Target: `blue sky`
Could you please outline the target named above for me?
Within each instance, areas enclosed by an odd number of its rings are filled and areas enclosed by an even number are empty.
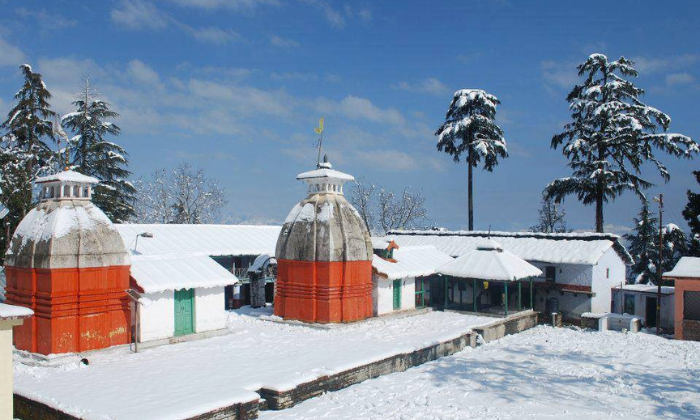
[[[593,52],[634,59],[641,74],[636,83],[646,90],[645,101],[672,116],[671,130],[700,139],[697,117],[700,92],[699,6],[696,2],[608,1],[464,1],[460,2],[288,0],[233,0],[5,1],[0,0],[0,113],[5,116],[21,80],[17,66],[26,61],[45,76],[56,110],[66,114],[83,75],[90,75],[121,117],[117,121],[124,132],[118,141],[129,151],[134,178],[186,161],[203,168],[225,188],[230,202],[224,212],[239,219],[279,221],[306,192],[294,175],[315,165],[314,128],[320,115],[325,115],[327,153],[336,168],[398,191],[405,186],[424,190],[431,219],[438,225],[459,229],[466,226],[466,165],[455,165],[449,157],[436,151],[433,133],[442,121],[453,91],[462,88],[484,88],[502,100],[498,113],[511,153],[492,173],[475,172],[475,226],[480,229],[521,230],[535,223],[542,189],[551,180],[568,174],[565,157],[549,147],[551,136],[561,130],[569,117],[565,96],[577,80],[575,66]],[[664,193],[667,201],[666,219],[685,226],[680,215],[688,188],[699,189],[690,175],[699,162],[662,157],[673,173],[671,182],[665,185],[651,169],[646,177],[661,185],[649,194]],[[640,203],[630,193],[606,207],[605,216],[614,231],[630,225]],[[594,208],[579,205],[572,196],[565,204],[570,227],[586,229],[594,226]]]

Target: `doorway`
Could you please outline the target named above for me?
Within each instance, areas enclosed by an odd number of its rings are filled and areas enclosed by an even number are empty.
[[[657,306],[657,297],[652,297],[646,296],[646,315],[645,313],[646,320],[646,327],[656,327],[657,323],[657,316],[656,318],[657,312],[656,310]]]
[[[401,308],[401,300],[402,284],[402,280],[394,280],[393,283],[393,309],[396,310],[400,310]]]
[[[183,289],[174,291],[174,321],[175,327],[174,336],[180,336],[194,333],[194,289]]]

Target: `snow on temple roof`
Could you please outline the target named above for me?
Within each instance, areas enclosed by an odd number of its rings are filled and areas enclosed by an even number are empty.
[[[700,258],[696,257],[682,257],[680,259],[672,270],[663,274],[663,277],[678,278],[700,278]]]
[[[46,176],[37,178],[35,182],[38,184],[57,181],[62,182],[68,182],[85,183],[96,184],[100,181],[96,178],[84,175],[75,171],[68,170],[66,171],[62,171],[56,174]]]
[[[238,278],[208,256],[196,255],[152,255],[148,256],[132,256],[131,276],[146,293],[154,293],[169,290],[179,290],[185,288],[204,288],[221,287],[238,283]]]
[[[530,277],[542,276],[542,271],[521,258],[510,252],[502,249],[494,241],[488,240],[480,242],[476,249],[453,260],[436,269],[438,273],[462,278],[472,279],[502,281],[513,281]]]
[[[30,309],[25,307],[0,303],[0,319],[11,319],[30,317],[35,313]]]
[[[346,181],[354,181],[354,177],[348,174],[331,169],[323,168],[302,173],[297,176],[297,180],[303,180],[319,178],[332,178],[341,180]]]
[[[435,274],[436,269],[450,261],[453,261],[453,258],[437,249],[433,246],[410,246],[402,247],[393,251],[393,256],[396,262],[392,262],[384,259],[376,255],[373,255],[372,265],[374,270],[383,276],[390,280],[400,279],[410,277],[417,277]]]
[[[506,249],[524,260],[558,264],[578,264],[595,265],[605,252],[612,247],[626,264],[630,264],[632,260],[617,235],[593,233],[570,233],[554,234],[519,232],[451,231],[397,231],[389,231],[386,237],[394,239],[399,246],[426,245],[434,245],[437,249],[454,257],[458,257],[474,250],[486,238],[492,237]]]
[[[267,254],[274,255],[278,237],[282,226],[224,225],[203,224],[197,225],[173,224],[115,224],[127,248],[132,255],[177,254],[181,254],[212,256],[231,256]],[[136,236],[145,232],[152,233],[153,237],[139,237],[136,244]]]
[[[651,284],[625,284],[621,286],[619,285],[612,288],[618,290],[641,292],[644,293],[651,293],[655,294],[659,291],[657,285]],[[674,286],[661,286],[661,293],[667,295],[674,294],[675,290]]]

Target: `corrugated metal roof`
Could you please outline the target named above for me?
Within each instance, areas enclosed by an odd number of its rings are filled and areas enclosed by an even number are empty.
[[[455,257],[464,255],[476,249],[484,238],[491,237],[500,243],[504,249],[511,252],[524,260],[560,264],[578,264],[595,265],[605,252],[612,247],[627,265],[631,262],[631,258],[619,241],[619,237],[615,235],[588,233],[553,234],[510,232],[424,231],[390,231],[384,239],[393,239],[399,246],[432,245],[441,251]]]
[[[412,277],[428,276],[435,273],[436,268],[450,261],[453,261],[453,258],[437,249],[433,246],[408,246],[393,250],[393,255],[396,262],[387,261],[374,254],[372,263],[373,269],[390,280]]]
[[[221,256],[257,255],[266,254],[274,255],[278,236],[282,226],[219,225],[144,224],[115,224],[127,248],[132,255],[158,255],[167,254]],[[145,232],[153,233],[153,238],[139,237],[137,244],[136,236]]]
[[[230,272],[209,257],[197,255],[153,255],[149,256],[136,256],[132,257],[131,276],[146,293],[151,293],[192,288],[204,288],[221,287],[237,283],[238,279]]]

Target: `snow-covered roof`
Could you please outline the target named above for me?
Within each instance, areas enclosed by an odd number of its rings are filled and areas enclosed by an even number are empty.
[[[621,286],[619,285],[612,288],[618,290],[641,292],[644,293],[652,293],[656,294],[658,291],[657,285],[649,284],[625,284]],[[661,286],[661,293],[668,295],[675,293],[675,288],[671,286]]]
[[[0,319],[11,319],[30,317],[35,313],[30,309],[25,307],[5,304],[0,302]]]
[[[204,288],[221,287],[237,283],[238,279],[234,275],[208,256],[198,255],[153,255],[149,256],[132,256],[131,276],[146,293],[154,293],[169,290],[178,290],[188,288]]]
[[[410,246],[402,247],[393,251],[393,256],[396,262],[387,261],[376,255],[373,255],[372,266],[375,271],[387,279],[392,280],[410,277],[420,277],[435,274],[435,269],[454,259],[433,246],[429,245],[427,246]]]
[[[275,249],[281,226],[222,225],[205,224],[195,225],[167,224],[117,224],[116,227],[131,255],[180,254],[215,256],[229,256],[270,254],[274,255]],[[152,233],[153,237],[140,237],[136,244],[136,236],[145,232]]]
[[[96,178],[84,175],[75,171],[70,170],[66,170],[55,174],[37,178],[35,183],[44,183],[57,181],[64,182],[70,182],[85,183],[96,184],[100,181]]]
[[[464,255],[476,249],[478,244],[488,237],[494,238],[506,250],[527,261],[551,263],[556,264],[578,264],[595,265],[605,252],[612,247],[627,265],[633,260],[620,242],[619,236],[611,234],[585,233],[570,233],[554,234],[519,232],[451,231],[429,231],[391,231],[387,234],[386,239],[393,239],[400,246],[427,245],[433,245],[443,252],[455,257]]]
[[[373,249],[385,249],[389,246],[390,242],[386,238],[376,237],[371,237],[372,245]]]
[[[354,177],[348,174],[331,169],[323,168],[302,173],[297,176],[297,180],[303,180],[321,178],[331,178],[340,180],[345,181],[354,181]]]
[[[542,271],[516,255],[501,248],[499,244],[491,240],[483,240],[477,244],[476,249],[461,256],[436,269],[438,273],[462,278],[501,281],[513,281],[530,277],[542,276]]]
[[[696,257],[682,257],[676,264],[674,268],[670,271],[663,274],[663,277],[678,278],[691,278],[695,277],[700,278],[700,258]]]

